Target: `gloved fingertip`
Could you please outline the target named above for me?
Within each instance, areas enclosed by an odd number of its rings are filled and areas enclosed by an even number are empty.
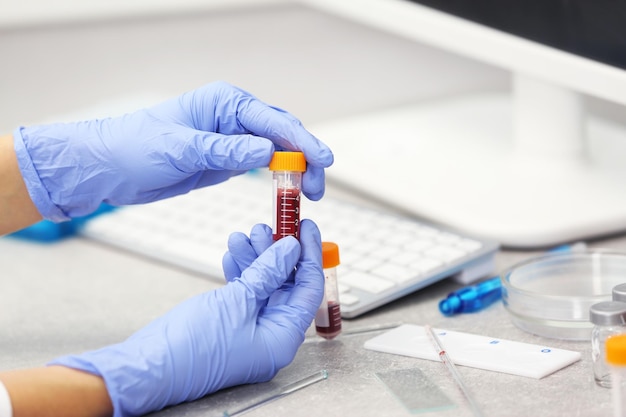
[[[312,245],[318,248],[321,254],[321,233],[316,223],[309,219],[303,219],[301,222],[301,228],[300,241],[303,246],[303,250],[305,250]]]
[[[273,242],[273,232],[270,226],[263,224],[256,224],[252,229],[250,235],[250,241],[253,248],[257,254],[261,254],[271,246]]]
[[[319,149],[315,154],[316,156],[314,160],[316,162],[316,166],[324,168],[330,167],[334,162],[334,155],[330,149],[330,148],[320,142],[319,143]]]
[[[303,176],[302,183],[302,191],[305,196],[309,199],[313,201],[317,201],[321,199],[325,192],[325,174],[324,169],[316,167],[309,166]]]
[[[241,247],[245,245],[249,245],[250,242],[248,238],[244,233],[240,232],[234,232],[229,235],[228,239],[227,244],[229,250],[237,250]]]
[[[300,254],[300,244],[298,240],[293,236],[286,236],[273,243],[273,247],[278,248],[275,250],[279,250],[278,247],[282,251],[296,255],[296,261]]]
[[[253,226],[251,230],[251,239],[253,237],[252,236],[259,237],[266,235],[264,236],[270,236],[271,238],[272,232],[272,231],[271,227],[266,224],[262,223],[258,223]]]
[[[295,130],[299,130],[299,140],[296,141],[304,153],[308,164],[318,168],[329,168],[334,162],[334,155],[329,147],[307,130],[300,124]]]
[[[230,253],[231,252],[227,252],[223,255],[222,262],[222,268],[224,272],[224,275],[226,282],[230,282],[239,277],[240,273],[239,268],[236,262]]]
[[[311,192],[303,189],[303,193],[309,200],[314,201],[319,201],[324,196],[325,192],[324,190],[320,191]]]

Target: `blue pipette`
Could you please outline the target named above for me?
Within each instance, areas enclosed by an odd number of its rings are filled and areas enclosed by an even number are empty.
[[[502,293],[500,276],[495,276],[479,283],[473,286],[466,287],[448,294],[447,298],[440,301],[439,305],[439,309],[442,314],[446,316],[451,316],[456,314],[476,312],[485,308],[497,301],[501,299]],[[561,245],[550,250],[549,253],[564,252],[582,251],[586,249],[586,244],[581,241],[571,245]]]
[[[485,308],[501,298],[501,284],[499,275],[481,282],[474,286],[466,287],[454,292],[448,294],[447,298],[439,302],[439,309],[443,315],[450,316],[460,313],[464,313],[475,312]]]

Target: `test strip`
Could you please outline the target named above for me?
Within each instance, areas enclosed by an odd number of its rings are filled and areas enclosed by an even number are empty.
[[[580,352],[565,350],[542,345],[531,344],[490,337],[440,329],[433,329],[445,347],[448,354],[455,364],[487,370],[540,379],[579,360],[581,356]],[[436,361],[440,360],[424,327],[411,324],[405,324],[366,341],[364,345],[365,349]]]

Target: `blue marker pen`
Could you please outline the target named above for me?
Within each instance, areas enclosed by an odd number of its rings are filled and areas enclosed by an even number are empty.
[[[501,298],[501,281],[499,276],[495,276],[479,283],[473,286],[466,287],[451,293],[443,300],[439,304],[439,309],[442,314],[446,316],[450,316],[461,313],[466,313],[475,312],[485,308]],[[570,245],[561,245],[550,250],[549,253],[565,252],[582,251],[586,249],[586,245],[583,241]]]

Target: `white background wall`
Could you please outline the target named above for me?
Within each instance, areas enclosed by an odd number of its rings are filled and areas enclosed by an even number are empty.
[[[20,125],[91,115],[94,108],[107,110],[101,113],[112,115],[120,110],[134,110],[216,80],[224,80],[250,91],[263,100],[292,112],[307,124],[454,92],[504,85],[507,78],[500,72],[371,28],[311,9],[291,0],[269,5],[269,0],[219,0],[230,5],[254,2],[234,10],[226,9],[190,12],[192,0],[151,0],[158,4],[165,4],[169,1],[187,5],[187,11],[164,13],[163,17],[145,18],[138,16],[120,19],[101,18],[91,22],[0,28],[0,55],[7,60],[0,70],[0,132],[7,132]],[[59,0],[54,3],[67,3],[80,0]]]
[[[88,19],[150,15],[174,12],[183,12],[197,10],[207,10],[215,8],[236,7],[255,5],[283,3],[289,0],[18,0],[0,0],[0,28],[55,22],[64,22]]]

